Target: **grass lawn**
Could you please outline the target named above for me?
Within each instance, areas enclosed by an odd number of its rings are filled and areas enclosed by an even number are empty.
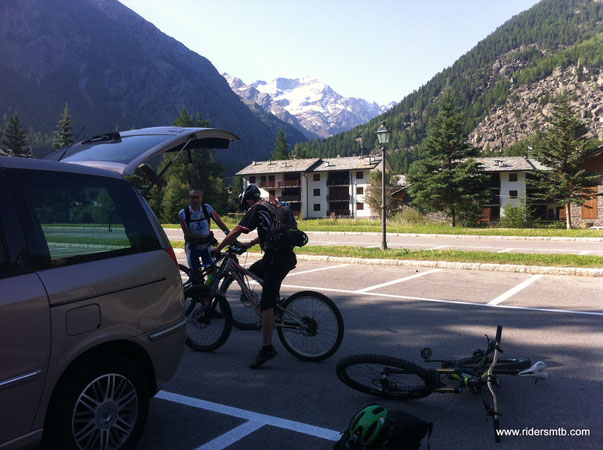
[[[370,248],[343,246],[307,246],[294,249],[297,254],[338,256],[373,259],[387,259],[460,262],[504,264],[538,266],[603,268],[603,257],[588,255],[533,254],[511,253],[501,253],[451,250],[423,250],[389,249],[384,252],[378,248]],[[184,248],[184,241],[172,241],[173,248]],[[255,246],[250,249],[251,252],[260,252],[259,246]]]
[[[488,228],[467,228],[433,224],[425,225],[409,225],[405,226],[392,223],[387,223],[387,233],[432,234],[463,235],[520,236],[565,237],[598,237],[603,238],[603,230],[574,229],[570,230],[553,228],[519,228],[515,229],[494,227]],[[319,219],[317,220],[303,220],[298,222],[299,228],[305,231],[359,232],[381,232],[381,221],[361,219],[355,221],[351,219]],[[222,217],[225,224],[230,228],[234,227],[240,218]],[[179,228],[180,224],[164,224],[165,228]]]

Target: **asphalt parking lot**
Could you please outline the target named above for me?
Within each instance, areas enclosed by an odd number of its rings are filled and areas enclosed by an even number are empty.
[[[286,295],[304,289],[317,290],[331,297],[342,311],[346,329],[343,344],[335,355],[320,363],[301,362],[287,353],[275,336],[275,346],[280,354],[259,371],[247,368],[261,341],[260,332],[233,330],[228,342],[214,353],[196,353],[186,348],[178,373],[152,402],[150,419],[139,449],[191,448],[276,449],[328,449],[356,411],[369,403],[378,402],[387,408],[402,410],[434,423],[431,448],[543,448],[601,448],[603,441],[600,418],[603,395],[603,279],[579,277],[460,271],[406,267],[339,265],[301,261],[285,280],[281,294]],[[485,345],[484,334],[494,335],[496,324],[503,324],[503,356],[528,356],[534,361],[545,360],[549,365],[550,378],[535,385],[530,378],[506,377],[497,393],[502,413],[501,424],[503,428],[522,430],[578,429],[588,430],[589,436],[577,437],[512,436],[495,445],[491,422],[487,419],[479,396],[466,392],[460,395],[433,394],[425,399],[403,402],[376,399],[352,390],[340,382],[335,375],[335,365],[342,357],[356,353],[375,353],[396,356],[420,363],[419,349],[427,346],[433,349],[434,357],[462,357]]]

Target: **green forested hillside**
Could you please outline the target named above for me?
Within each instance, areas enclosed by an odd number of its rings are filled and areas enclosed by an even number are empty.
[[[426,136],[426,131],[437,110],[435,101],[445,87],[449,84],[465,117],[465,131],[469,132],[495,107],[504,103],[517,87],[536,81],[548,75],[557,67],[578,66],[578,70],[587,69],[588,77],[596,76],[601,72],[603,53],[603,3],[598,0],[543,0],[529,10],[509,20],[452,65],[436,75],[427,83],[406,97],[395,107],[364,125],[322,141],[316,141],[302,144],[311,155],[328,156],[357,154],[360,150],[357,138],[362,137],[365,153],[376,146],[375,132],[384,119],[392,135],[390,142],[391,153],[390,161],[397,172],[406,172],[409,164],[419,157],[416,147]]]

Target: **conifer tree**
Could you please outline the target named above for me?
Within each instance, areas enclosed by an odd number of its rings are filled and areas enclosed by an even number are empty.
[[[308,152],[308,150],[298,143],[294,146],[294,147],[290,154],[290,157],[300,159],[309,158],[310,156]]]
[[[381,198],[382,184],[381,178],[382,174],[381,170],[376,170],[370,173],[369,184],[366,191],[365,197],[365,201],[369,206],[372,211],[381,214],[382,196]],[[392,198],[390,194],[401,186],[396,186],[397,178],[391,171],[386,170],[385,175],[385,180],[386,200],[385,204],[386,208],[386,217],[390,217],[402,208],[404,202]]]
[[[179,157],[178,157],[163,176],[166,186],[162,193],[154,188],[149,203],[153,205],[156,213],[164,223],[176,223],[178,213],[188,201],[187,193],[192,188],[199,188],[204,190],[203,202],[211,204],[217,211],[223,211],[227,208],[228,193],[221,177],[222,166],[214,160],[214,151],[210,149],[199,149],[190,144]],[[192,115],[188,113],[186,109],[182,109],[175,120],[174,125],[184,127],[209,127],[211,122],[200,118],[200,114]],[[175,157],[176,153],[170,152],[165,155],[158,172],[170,161]]]
[[[566,209],[566,228],[571,230],[571,203],[581,205],[588,199],[589,195],[584,189],[597,185],[598,175],[586,171],[580,166],[587,156],[588,151],[585,138],[586,128],[573,110],[566,95],[556,99],[549,122],[551,126],[544,138],[542,147],[536,149],[535,158],[551,170],[536,173],[535,187],[539,190],[534,196],[547,201],[555,201]]]
[[[272,152],[271,158],[274,160],[282,160],[289,159],[289,155],[288,144],[282,129],[280,129],[277,134],[275,146]]]
[[[413,206],[428,211],[441,211],[449,215],[453,228],[459,221],[468,225],[477,224],[480,213],[480,204],[486,200],[487,192],[487,177],[480,171],[480,166],[472,157],[478,155],[478,150],[469,146],[463,127],[462,117],[452,97],[449,87],[442,94],[439,104],[439,111],[421,147],[423,158],[410,166],[408,181],[410,185],[409,190]]]
[[[57,129],[54,133],[53,146],[54,149],[59,149],[68,146],[74,142],[74,137],[72,133],[71,116],[69,108],[66,102],[64,110],[59,121],[57,125]]]
[[[28,157],[32,156],[28,146],[27,139],[22,127],[20,119],[16,112],[8,122],[8,123],[4,132],[3,144],[6,149],[12,152],[14,156],[19,156]]]

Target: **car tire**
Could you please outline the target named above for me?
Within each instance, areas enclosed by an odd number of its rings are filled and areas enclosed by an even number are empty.
[[[98,449],[112,448],[125,449],[133,448],[140,438],[146,424],[149,408],[149,388],[141,367],[133,360],[120,354],[106,353],[91,358],[87,358],[72,368],[60,384],[53,398],[53,403],[49,409],[45,432],[45,447],[64,450],[93,448]]]

